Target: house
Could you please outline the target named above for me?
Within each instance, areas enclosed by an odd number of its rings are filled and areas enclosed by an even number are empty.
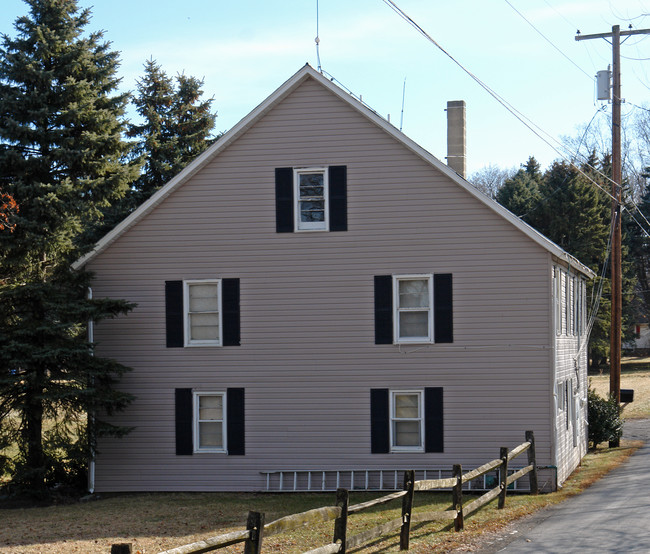
[[[632,355],[644,355],[650,351],[650,327],[647,316],[642,315],[637,317],[634,327],[634,333],[633,338],[629,340],[622,345],[623,350]]]
[[[115,422],[135,428],[125,439],[100,439],[91,488],[97,491],[252,491],[265,490],[399,487],[398,469],[450,472],[453,463],[473,468],[497,456],[499,447],[520,444],[527,429],[535,432],[538,463],[546,489],[563,482],[586,452],[587,365],[585,343],[585,280],[594,276],[588,268],[488,198],[366,106],[306,65],[209,149],[106,236],[76,266],[94,271],[93,296],[128,299],[138,306],[127,316],[97,324],[94,331],[97,352],[134,368],[119,384],[138,398]]]

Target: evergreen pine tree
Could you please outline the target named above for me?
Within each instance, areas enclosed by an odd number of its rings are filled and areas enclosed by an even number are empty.
[[[589,302],[600,287],[602,278],[603,295],[600,300],[599,307],[589,341],[589,357],[595,365],[602,365],[606,360],[610,349],[611,289],[609,273],[601,277],[603,265],[608,263],[608,245],[610,230],[611,202],[606,193],[591,182],[574,166],[564,162],[555,162],[545,173],[541,190],[544,200],[530,222],[540,231],[595,272],[597,276],[587,284],[587,297]],[[609,167],[609,157],[605,156],[602,163],[593,152],[581,169],[588,176],[605,190],[609,187],[605,178],[597,173],[597,169],[606,174]]]
[[[137,125],[130,125],[129,136],[136,139],[135,153],[143,158],[144,164],[142,173],[131,192],[127,208],[127,212],[146,200],[159,188],[167,182],[213,142],[210,136],[215,124],[216,114],[211,112],[212,99],[201,100],[203,81],[183,74],[177,76],[175,83],[154,60],[148,60],[145,64],[145,73],[143,78],[138,81],[134,103],[143,123]]]
[[[650,183],[648,179],[650,175],[650,166],[640,174],[647,181],[640,200],[637,206],[643,217],[638,214],[632,205],[624,213],[623,224],[631,261],[636,278],[636,286],[637,290],[634,317],[650,320],[650,238],[647,233],[650,219]]]
[[[30,12],[16,21],[17,38],[3,36],[0,51],[0,189],[14,198],[21,210],[14,216],[14,233],[0,233],[2,276],[0,289],[0,441],[16,440],[20,453],[13,469],[13,484],[41,493],[56,481],[79,471],[98,433],[120,434],[125,430],[103,423],[100,415],[124,408],[132,398],[112,387],[119,376],[128,369],[117,363],[94,356],[86,337],[86,321],[118,316],[133,307],[124,301],[86,298],[91,275],[70,270],[70,263],[90,246],[89,232],[100,223],[102,211],[123,195],[137,175],[138,166],[126,162],[130,147],[120,138],[124,130],[123,115],[127,97],[116,93],[118,56],[103,39],[101,32],[83,35],[91,13],[78,8],[76,0],[26,0]],[[93,425],[86,429],[84,423],[87,413],[94,413]]]
[[[606,252],[609,233],[611,204],[608,196],[585,178],[576,167],[564,162],[554,162],[546,172],[541,184],[540,191],[544,200],[531,216],[531,222],[540,231],[568,252],[595,271],[602,262]],[[582,169],[590,178],[598,183],[606,190],[607,186],[605,180],[592,169],[602,166],[594,154]]]
[[[541,199],[540,186],[541,175],[539,171],[539,165],[534,157],[530,157],[525,167],[521,169],[511,178],[506,180],[503,185],[496,194],[496,200],[502,205],[526,222],[529,222],[529,214],[536,209]]]

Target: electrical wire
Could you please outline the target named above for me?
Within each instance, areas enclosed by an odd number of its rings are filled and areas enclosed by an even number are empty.
[[[531,131],[563,158],[565,156],[557,149],[563,145],[554,137],[542,129],[491,88],[465,67],[448,52],[421,27],[393,2],[393,0],[381,0],[386,4],[403,19],[412,26],[423,36],[434,45],[460,68],[464,72],[478,84]],[[550,141],[555,142],[558,146],[553,146]],[[549,138],[543,138],[545,134]]]
[[[391,0],[381,0],[427,40],[435,46],[507,110],[562,158],[573,166],[579,173],[611,199],[618,202],[618,199],[586,173],[584,169],[579,166],[558,148],[568,149],[556,139],[538,126],[513,106],[465,67],[448,52],[418,24]],[[589,164],[585,164],[587,168],[593,171],[617,187],[622,186],[614,182],[611,178]],[[648,224],[650,229],[650,224],[633,202],[634,206]],[[553,145],[550,141],[555,142],[559,147]],[[648,231],[642,228],[645,234]],[[541,135],[547,135],[548,139]]]
[[[547,42],[566,59],[580,71],[584,74],[591,80],[593,80],[593,76],[588,73],[583,69],[575,62],[564,52],[557,46],[545,35],[508,0],[504,0],[523,20],[527,23]]]
[[[564,21],[568,23],[571,28],[577,29],[577,25],[573,22],[569,21],[564,15],[546,0],[543,1],[560,16]]]
[[[574,362],[576,363],[589,342],[590,336],[596,321],[603,293],[604,284],[609,262],[617,214],[613,212],[610,228],[610,232],[607,247],[605,254],[603,266],[601,270],[600,278],[595,296],[592,288],[591,312],[588,316],[588,320],[584,335],[581,336],[577,351],[574,357]]]

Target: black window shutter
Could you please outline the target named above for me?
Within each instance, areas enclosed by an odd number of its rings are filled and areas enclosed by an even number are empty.
[[[184,347],[183,326],[183,281],[165,281],[165,303],[166,325],[166,345],[168,348],[175,347]]]
[[[228,455],[245,455],[245,388],[227,388],[227,441]]]
[[[425,452],[444,452],[444,444],[443,405],[443,387],[430,387],[425,389],[424,399],[425,429]]]
[[[436,274],[434,277],[434,342],[439,343],[453,343],[453,297],[452,274]]]
[[[374,276],[374,283],[375,322],[375,344],[393,344],[393,310],[392,287],[392,278],[389,274],[384,276]]]
[[[193,430],[192,426],[193,422],[193,400],[192,389],[188,388],[177,388],[175,391],[175,425],[176,455],[191,455],[193,452]]]
[[[293,168],[275,168],[276,214],[276,232],[281,233],[289,233],[294,231],[294,210],[293,187]]]
[[[389,389],[370,389],[370,396],[371,428],[371,453],[388,453],[390,450],[389,437]]]
[[[226,278],[222,280],[222,302],[223,346],[240,346],[240,280],[237,278]]]
[[[329,180],[329,227],[330,231],[347,231],[347,166],[331,166],[328,168]]]

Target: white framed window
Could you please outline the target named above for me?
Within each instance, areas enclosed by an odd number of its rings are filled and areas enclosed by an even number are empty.
[[[569,278],[568,274],[564,271],[562,271],[562,335],[569,335]]]
[[[393,294],[394,302],[394,338],[396,344],[409,343],[433,343],[433,299],[432,274],[426,275],[416,275],[394,276],[393,281],[394,290]]]
[[[226,396],[225,392],[194,392],[194,411],[193,415],[194,425],[193,429],[194,437],[193,443],[195,452],[227,452],[226,437]]]
[[[424,423],[423,392],[416,390],[407,390],[403,391],[390,391],[390,437],[391,451],[395,452],[408,451],[424,451]]]
[[[329,230],[329,201],[328,168],[317,167],[319,168],[294,168],[294,198],[295,230],[302,231]]]
[[[553,270],[553,290],[554,312],[554,322],[556,336],[561,334],[561,286],[560,271],[558,267],[554,265]]]
[[[564,412],[565,394],[564,396],[565,389],[564,382],[560,381],[556,383],[556,406],[558,415]]]
[[[215,280],[202,280],[184,281],[184,333],[186,346],[222,346],[222,338],[221,279]]]

